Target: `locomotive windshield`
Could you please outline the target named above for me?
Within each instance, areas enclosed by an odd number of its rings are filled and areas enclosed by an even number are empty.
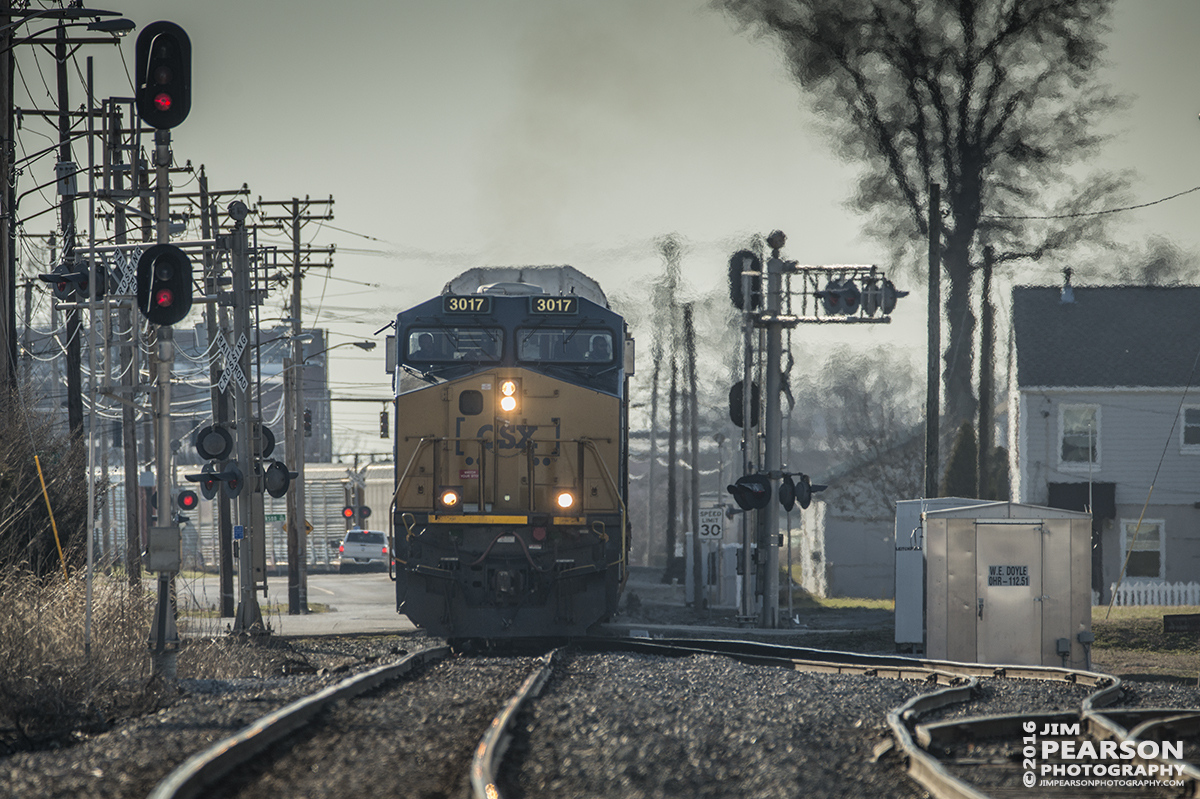
[[[464,327],[438,327],[434,328],[413,328],[409,330],[406,346],[406,361],[421,364],[480,363],[499,362],[503,348],[503,331],[498,328]]]
[[[516,331],[517,359],[526,362],[537,362],[599,364],[611,363],[613,359],[612,335],[609,331],[593,330],[582,330],[578,328],[551,328],[540,327]]]

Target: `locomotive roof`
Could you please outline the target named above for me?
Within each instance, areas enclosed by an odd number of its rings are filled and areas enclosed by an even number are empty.
[[[604,308],[610,307],[603,291],[597,282],[571,265],[555,266],[478,267],[467,270],[447,283],[441,293],[459,295],[476,293],[521,294],[543,293],[553,295],[575,295],[588,299]]]

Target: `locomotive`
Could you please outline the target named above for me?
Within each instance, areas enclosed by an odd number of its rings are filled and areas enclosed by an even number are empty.
[[[448,283],[441,295],[399,313],[395,325],[395,485],[391,510],[392,554],[398,611],[429,632],[455,639],[496,639],[575,635],[614,613],[629,570],[630,528],[627,509],[628,381],[633,372],[634,344],[624,319],[612,310],[598,284],[570,266],[471,269]]]

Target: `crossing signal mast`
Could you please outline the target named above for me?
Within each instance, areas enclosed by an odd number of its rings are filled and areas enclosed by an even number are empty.
[[[772,254],[765,262],[751,249],[734,253],[729,262],[730,296],[744,320],[744,377],[730,391],[730,419],[743,429],[742,448],[746,472],[727,488],[743,512],[742,543],[744,553],[751,553],[757,536],[756,581],[751,581],[749,568],[743,581],[739,621],[753,618],[755,583],[763,598],[760,625],[772,628],[779,625],[779,507],[791,512],[796,503],[807,509],[814,493],[827,487],[813,484],[807,474],[783,471],[781,447],[782,431],[781,387],[782,365],[782,330],[804,323],[888,323],[898,300],[905,296],[875,265],[846,265],[806,266],[779,257],[787,236],[776,230],[766,240]],[[766,329],[765,384],[761,399],[758,384],[753,381],[753,329]],[[765,399],[763,439],[765,449],[759,466],[758,437],[751,432],[759,424],[759,405]],[[758,514],[752,526],[748,516]]]
[[[170,191],[169,180],[171,129],[184,122],[191,109],[191,42],[185,31],[175,23],[160,20],[143,28],[135,45],[135,103],[140,121],[155,129],[155,199],[156,245],[147,250],[137,264],[137,296],[139,312],[157,327],[157,357],[155,406],[157,491],[160,496],[170,496],[170,448],[171,427],[170,398],[171,367],[174,361],[172,326],[184,319],[192,305],[191,263],[183,251],[168,242]],[[175,676],[175,652],[179,643],[171,599],[172,585],[181,565],[181,535],[177,521],[162,518],[148,533],[147,568],[158,573],[158,603],[150,637],[156,674],[172,680]]]

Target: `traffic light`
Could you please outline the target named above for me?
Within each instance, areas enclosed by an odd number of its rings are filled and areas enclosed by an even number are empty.
[[[385,439],[389,438],[389,415],[387,409],[380,411],[380,438]]]
[[[55,298],[64,302],[77,301],[85,301],[91,298],[90,290],[90,271],[87,263],[78,263],[74,264],[61,264],[53,269],[51,273],[42,273],[38,275],[40,280],[51,284]],[[98,297],[104,296],[106,287],[106,281],[100,280]]]
[[[758,256],[749,250],[741,250],[731,256],[729,263],[730,294],[733,305],[739,311],[744,310],[743,271],[752,271],[761,273],[751,279],[751,308],[758,308],[761,301],[761,278],[762,264]],[[749,269],[745,266],[746,258],[750,260]]]
[[[186,33],[178,24],[166,21],[159,21],[146,26],[139,35],[136,44],[136,104],[139,117],[147,125],[160,130],[171,129],[184,121],[190,112],[191,43]]]
[[[355,515],[355,508],[352,506],[344,506],[342,513],[344,519],[350,520],[354,519]]]
[[[182,320],[190,311],[192,303],[192,265],[186,254],[180,248],[170,244],[157,244],[144,251],[138,263],[137,272],[137,298],[139,311],[151,322],[161,326],[171,326]]]
[[[744,381],[739,381],[730,389],[729,398],[730,418],[733,424],[738,427],[744,427],[744,389],[743,391]],[[751,428],[757,427],[759,423],[760,391],[757,383],[752,381],[751,386],[751,403],[750,424]]]
[[[312,411],[306,407],[303,412],[304,437],[312,437]]]
[[[286,493],[292,480],[298,477],[298,473],[289,471],[285,464],[277,461],[272,461],[265,471],[264,480],[265,488],[268,494],[275,498],[283,497]]]
[[[861,305],[861,293],[852,279],[838,280],[830,280],[823,291],[814,292],[814,295],[822,300],[825,312],[829,315],[851,315],[858,312]]]
[[[727,490],[731,493],[738,506],[744,510],[756,510],[765,508],[770,501],[771,493],[770,481],[765,475],[753,474],[738,478],[735,483],[727,486]]]

